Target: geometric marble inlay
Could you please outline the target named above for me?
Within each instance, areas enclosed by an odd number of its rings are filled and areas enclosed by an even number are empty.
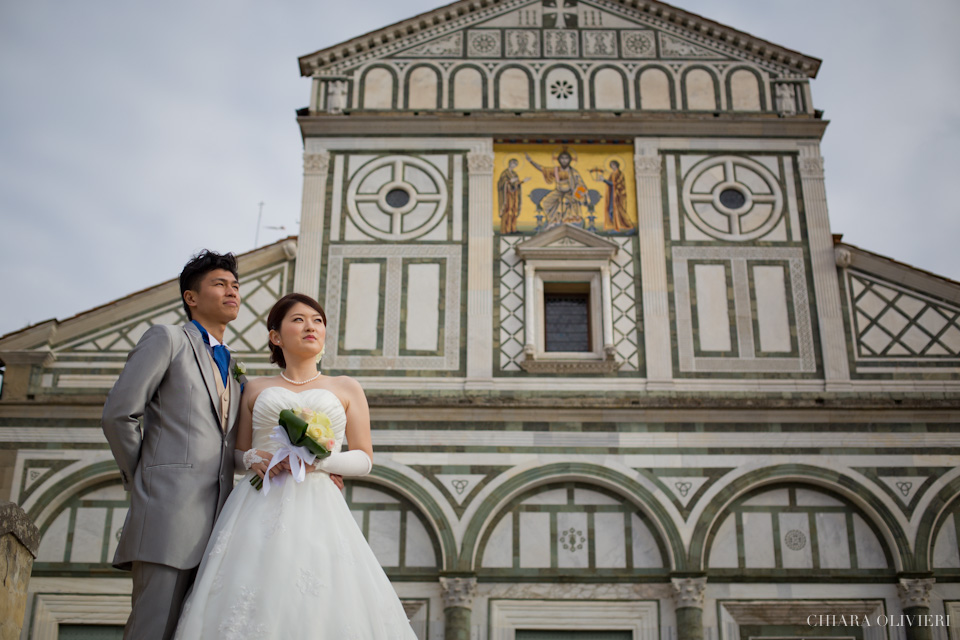
[[[848,289],[850,297],[852,320],[856,337],[856,350],[858,358],[895,358],[906,359],[929,358],[954,358],[960,355],[960,309],[886,282],[879,281],[865,274],[848,269]]]

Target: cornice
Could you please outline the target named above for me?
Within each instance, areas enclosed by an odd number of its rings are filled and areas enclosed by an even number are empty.
[[[552,137],[590,142],[649,136],[666,137],[739,137],[762,138],[821,139],[829,121],[807,117],[790,118],[703,114],[655,114],[631,112],[552,112],[425,112],[410,113],[385,112],[349,113],[345,115],[304,115],[297,117],[302,137],[384,136],[484,136],[521,141]]]
[[[301,76],[311,76],[346,61],[361,63],[381,51],[386,54],[467,25],[472,19],[489,17],[529,3],[525,0],[458,0],[458,1],[300,57],[299,64]],[[695,40],[704,43],[715,42],[759,62],[777,64],[810,78],[815,78],[822,61],[665,3],[653,0],[603,0],[600,4],[639,12],[667,29],[678,27]]]

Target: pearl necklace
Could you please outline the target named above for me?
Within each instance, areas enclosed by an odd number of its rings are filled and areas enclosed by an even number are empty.
[[[285,376],[281,370],[280,376],[286,381],[292,384],[297,385],[303,385],[313,381],[320,377],[322,373],[321,371],[318,371],[316,375],[306,380],[300,381],[296,381],[289,378]]]

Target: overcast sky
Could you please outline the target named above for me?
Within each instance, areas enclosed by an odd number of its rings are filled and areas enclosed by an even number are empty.
[[[303,151],[294,111],[308,103],[309,80],[299,77],[297,57],[443,5],[442,0],[268,1],[183,1],[159,2],[12,0],[0,6],[0,335],[54,317],[62,319],[174,277],[192,253],[204,247],[240,253],[254,248],[259,202],[264,202],[260,245],[298,232]],[[832,229],[848,242],[953,279],[960,279],[960,206],[953,194],[960,158],[960,1],[926,0],[908,5],[890,0],[689,0],[675,5],[824,61],[813,87],[814,104],[830,122],[823,144]]]

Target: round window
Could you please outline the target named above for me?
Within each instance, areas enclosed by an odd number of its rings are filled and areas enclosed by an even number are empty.
[[[746,204],[746,199],[743,193],[737,189],[727,188],[722,191],[719,195],[719,202],[725,207],[730,210],[736,210],[741,208]]]
[[[401,208],[408,204],[410,200],[410,195],[405,189],[395,188],[388,192],[385,197],[386,203],[393,208]]]

